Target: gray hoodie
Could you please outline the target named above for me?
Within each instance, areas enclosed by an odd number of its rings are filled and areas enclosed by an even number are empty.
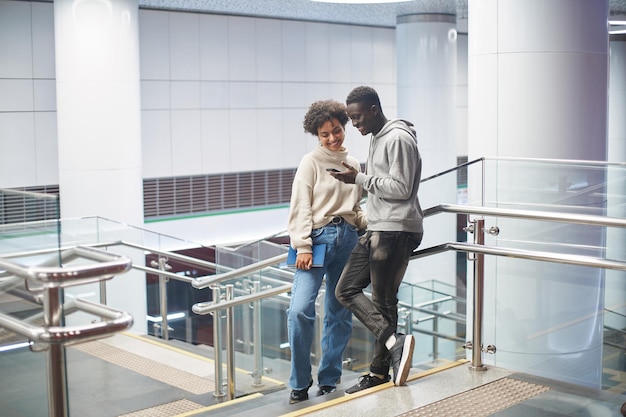
[[[355,182],[363,187],[368,193],[367,207],[368,230],[381,231],[423,232],[423,216],[418,197],[418,192],[421,176],[421,157],[418,150],[416,135],[411,123],[400,119],[394,119],[387,122],[377,134],[371,136],[366,171],[357,175]]]

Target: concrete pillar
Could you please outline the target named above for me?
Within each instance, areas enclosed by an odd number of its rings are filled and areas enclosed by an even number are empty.
[[[63,217],[100,216],[137,226],[143,226],[143,201],[141,163],[141,126],[140,103],[138,27],[138,6],[136,0],[88,0],[82,1],[60,0],[54,2],[57,105],[61,207]]]
[[[98,216],[139,227],[143,227],[143,204],[139,62],[138,25],[138,0],[54,0],[54,7],[59,173],[62,219],[68,219],[89,216]],[[145,332],[145,274],[133,273],[116,278],[107,284],[107,305],[125,310],[133,315],[138,332]],[[89,239],[123,239],[121,235],[113,233],[105,236],[97,222],[82,222],[73,235],[89,234]],[[88,289],[71,287],[66,294],[70,298],[75,292],[87,299],[91,293]],[[64,221],[64,236],[68,235],[70,222]],[[144,263],[140,253],[136,262]],[[98,301],[97,290],[91,297]],[[123,249],[115,248],[114,252],[121,253]]]
[[[609,100],[608,137],[608,161],[622,164],[626,163],[626,120],[624,116],[626,112],[626,34],[610,35]],[[626,329],[626,273],[619,271],[606,271],[606,288],[605,301],[606,309],[611,311],[605,315],[605,325],[617,329]],[[608,173],[608,191],[607,215],[615,217],[626,218],[626,169],[622,166],[611,167]],[[606,257],[613,259],[624,259],[623,251],[626,246],[626,230],[612,228],[607,231]]]
[[[411,14],[397,17],[396,36],[398,117],[414,122],[417,133],[418,144],[422,159],[422,179],[455,166],[457,157],[455,127],[457,79],[456,16],[448,14]],[[411,263],[406,275],[420,282],[431,280],[444,281],[452,286],[456,284],[456,255],[451,252],[434,257],[425,258],[416,263]],[[420,201],[424,209],[440,203],[457,203],[456,172],[424,183],[420,187]],[[424,248],[456,240],[456,218],[452,215],[431,217],[425,220],[426,234],[420,247]],[[437,353],[443,357],[454,357],[454,343],[440,342]],[[455,323],[448,320],[441,320],[439,331],[446,334],[454,334],[456,330]],[[421,343],[419,348],[425,351],[416,353],[420,355],[430,352],[431,346]],[[427,231],[437,230],[436,234]]]

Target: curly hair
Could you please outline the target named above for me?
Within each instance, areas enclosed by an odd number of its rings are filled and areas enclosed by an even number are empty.
[[[353,89],[346,98],[346,102],[348,105],[354,103],[362,103],[368,105],[368,106],[375,105],[380,109],[381,109],[380,99],[377,93],[373,88],[366,86],[360,86]]]
[[[347,114],[345,105],[335,100],[320,100],[311,104],[304,118],[303,123],[304,131],[316,136],[318,135],[318,128],[324,123],[333,119],[337,119],[344,128],[349,119]]]

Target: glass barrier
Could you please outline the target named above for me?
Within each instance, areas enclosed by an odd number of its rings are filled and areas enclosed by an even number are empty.
[[[0,257],[25,251],[58,249],[60,244],[59,200],[57,195],[43,194],[14,190],[0,189],[0,248]]]
[[[486,357],[486,363],[600,389],[603,382],[603,327],[605,306],[618,306],[619,312],[624,313],[626,294],[626,275],[621,271],[499,257],[486,257],[485,272],[484,343],[496,345],[498,353]],[[519,210],[558,212],[624,218],[624,189],[626,169],[623,165],[580,161],[535,160],[511,158],[485,158],[483,162],[468,166],[468,204]],[[485,234],[485,245],[620,260],[625,260],[623,246],[626,231],[622,228],[485,216],[485,229],[497,227],[499,234]],[[626,322],[621,321],[620,328],[626,328]]]
[[[38,265],[44,262],[51,266],[60,266],[60,259],[59,201],[57,195],[41,194],[21,191],[0,189],[0,258],[25,266]],[[41,401],[28,401],[29,410],[18,410],[13,402],[0,401],[3,405],[3,414],[12,415],[47,415],[46,355],[41,352],[31,352],[28,338],[0,327],[0,366],[4,376],[0,391],[11,398],[18,389],[30,398],[41,398]],[[0,271],[0,314],[15,319],[24,320],[33,325],[39,326],[43,325],[42,307],[33,297],[39,293],[28,291],[23,278],[16,277],[5,271]],[[23,363],[27,363],[39,372],[24,372]],[[23,387],[28,387],[26,392]]]
[[[0,257],[25,266],[38,265],[44,262],[50,266],[60,266],[60,235],[59,204],[58,195],[44,194],[23,191],[0,189],[0,253]],[[26,288],[24,280],[4,271],[0,271],[0,313],[21,319],[36,316],[41,312],[41,306],[32,300],[33,296]],[[10,350],[13,346],[21,346],[26,342],[25,338],[0,328],[0,349]]]
[[[465,309],[466,300],[464,290],[444,282],[432,280],[416,284],[402,283],[398,296],[399,328],[400,332],[413,334],[416,340],[412,366],[426,368],[437,366],[443,362],[455,361],[465,357],[465,353],[462,347],[466,340],[465,331],[466,314]]]

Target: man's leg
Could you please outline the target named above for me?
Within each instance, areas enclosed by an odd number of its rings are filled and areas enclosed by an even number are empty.
[[[364,295],[363,291],[370,283],[370,238],[373,232],[367,232],[361,236],[348,261],[338,282],[335,293],[337,300],[340,302],[349,310],[373,333],[377,331],[376,327],[372,325],[368,319],[370,312],[376,314],[375,309],[369,298]],[[347,389],[345,392],[349,394],[378,385],[389,381],[388,375],[373,375],[369,374],[361,377],[356,385]]]
[[[410,255],[421,241],[422,234],[402,232],[378,232],[378,238],[372,239],[371,254],[372,260],[371,264],[372,302],[385,319],[389,327],[376,341],[375,352],[371,367],[372,372],[379,373],[384,372],[388,373],[390,364],[394,366],[394,383],[399,386],[404,383],[410,369],[414,342],[412,335],[395,335],[398,317],[397,312],[397,294],[407,268]]]

